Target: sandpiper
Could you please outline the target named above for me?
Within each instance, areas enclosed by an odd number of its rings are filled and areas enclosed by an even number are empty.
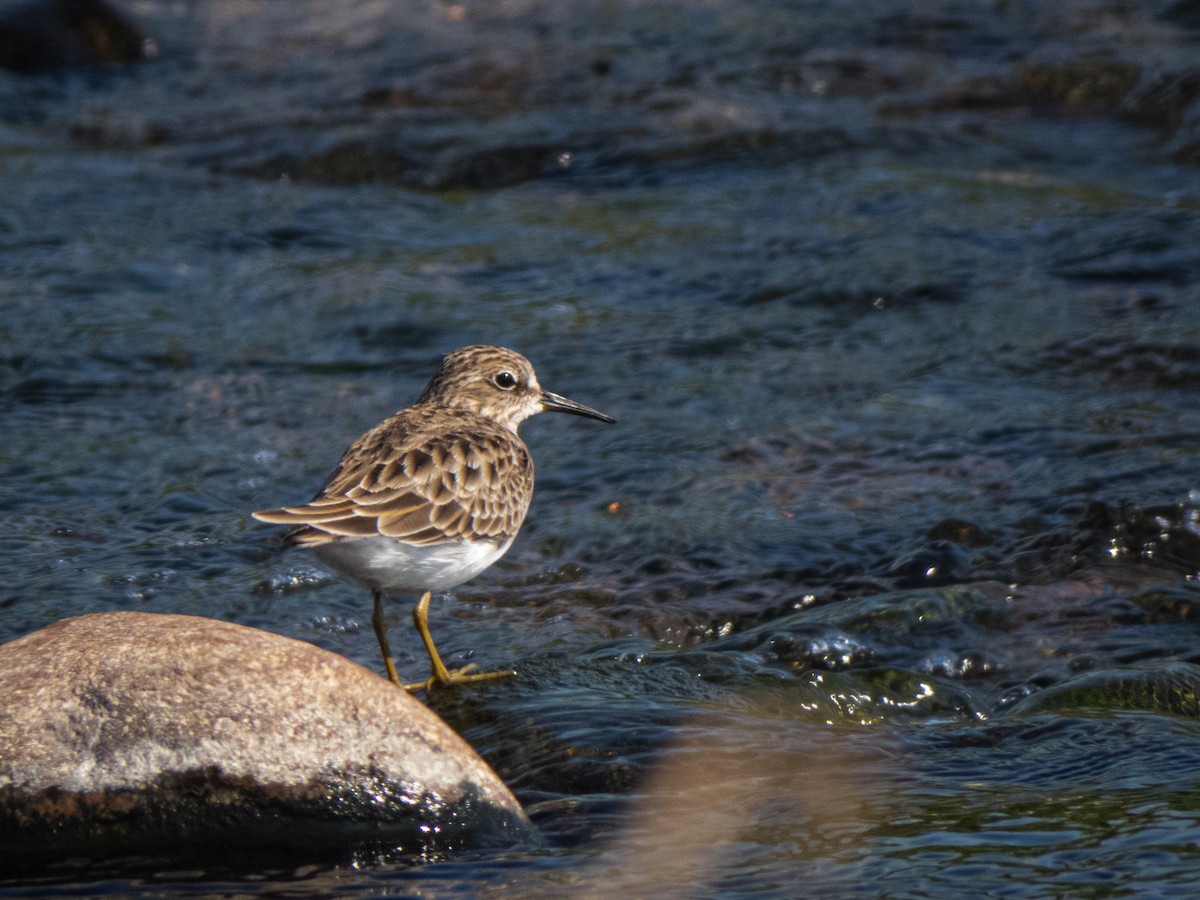
[[[442,662],[429,631],[427,619],[431,592],[449,589],[472,579],[508,551],[525,518],[533,493],[534,469],[530,453],[516,431],[523,420],[542,411],[565,412],[613,424],[612,417],[541,388],[531,363],[519,353],[502,347],[469,346],[447,354],[415,404],[398,412],[354,440],[318,495],[306,504],[254,512],[252,516],[264,522],[294,526],[287,543],[311,549],[325,563],[371,590],[374,602],[372,624],[382,652],[389,681],[412,690],[512,675],[512,670],[473,674],[473,666],[450,672]],[[404,685],[398,676],[387,638],[382,602],[384,596],[423,592],[412,615],[431,662],[432,672],[427,681]]]

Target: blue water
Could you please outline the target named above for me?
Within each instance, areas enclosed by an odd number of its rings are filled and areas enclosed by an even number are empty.
[[[368,597],[248,518],[248,512],[311,495],[353,437],[417,396],[441,353],[476,341],[512,346],[532,358],[545,386],[617,416],[613,429],[546,415],[523,428],[539,469],[533,511],[514,549],[490,572],[434,602],[431,627],[448,662],[518,667],[519,677],[435,703],[527,804],[548,848],[416,865],[376,853],[281,866],[255,857],[214,868],[169,859],[69,860],[43,875],[5,878],[3,893],[569,895],[668,892],[716,897],[1184,894],[1196,884],[1199,764],[1192,697],[1199,599],[1200,170],[1176,158],[1200,125],[1187,102],[1176,130],[1133,124],[1120,103],[1088,110],[1010,89],[1005,103],[949,102],[983,79],[1012,87],[1026,57],[1055,63],[1107,55],[1144,66],[1141,84],[1190,66],[1191,32],[1140,8],[1030,3],[993,10],[960,4],[503,5],[376,3],[181,6],[151,0],[133,10],[163,50],[155,63],[95,75],[0,76],[0,636],[8,640],[70,615],[119,608],[206,615],[306,639],[379,670]],[[422,652],[396,599],[391,630],[400,670],[420,675]],[[339,175],[327,154],[358,142],[392,167]],[[1080,683],[1068,701],[1029,705]]]

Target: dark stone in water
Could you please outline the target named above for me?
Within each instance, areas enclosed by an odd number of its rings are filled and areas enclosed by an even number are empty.
[[[888,570],[888,574],[895,579],[896,586],[904,589],[948,585],[964,580],[971,573],[971,555],[964,547],[951,541],[937,540],[898,559]]]
[[[238,625],[188,616],[117,612],[68,619],[0,647],[0,682],[5,686],[0,717],[0,857],[81,852],[120,853],[156,848],[212,846],[286,851],[373,848],[425,856],[484,846],[505,846],[532,836],[531,827],[516,799],[468,745],[424,705],[361,666],[309,644]]]
[[[9,3],[0,8],[0,68],[26,73],[117,63],[141,62],[153,55],[153,46],[140,29],[113,7],[101,0],[30,0],[20,3]]]
[[[1140,710],[1200,719],[1200,667],[1188,663],[1152,661],[1141,665],[1082,673],[1050,687],[1035,692],[1012,706],[1008,712],[1015,713],[1078,710]]]

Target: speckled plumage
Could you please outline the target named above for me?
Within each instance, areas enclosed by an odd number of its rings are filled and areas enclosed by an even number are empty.
[[[378,601],[383,594],[447,589],[471,579],[505,553],[524,521],[533,494],[534,468],[528,449],[516,432],[521,421],[541,411],[560,411],[611,422],[610,417],[542,389],[529,361],[512,349],[473,345],[448,354],[417,401],[361,436],[350,446],[318,495],[309,503],[253,513],[261,521],[295,526],[288,542],[312,549],[322,560],[370,588],[376,599],[376,629],[392,681],[396,680],[382,627]],[[420,617],[429,600],[427,594],[418,606],[418,623],[434,666],[434,680],[445,674]]]
[[[465,409],[419,405],[398,412],[354,441],[318,496],[308,504],[255,515],[275,523],[302,525],[288,537],[293,543],[314,548],[343,537],[383,536],[422,546],[448,540],[508,540],[516,535],[525,517],[533,492],[534,468],[528,449],[516,433],[492,420]]]

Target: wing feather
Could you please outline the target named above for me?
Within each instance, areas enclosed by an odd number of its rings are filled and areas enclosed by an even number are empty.
[[[466,410],[416,407],[401,411],[353,442],[319,494],[307,504],[255,512],[253,517],[266,522],[296,526],[288,540],[311,547],[337,539],[383,535],[419,545],[466,538],[511,539],[520,529],[532,495],[533,466],[526,446],[514,433],[496,422]]]

